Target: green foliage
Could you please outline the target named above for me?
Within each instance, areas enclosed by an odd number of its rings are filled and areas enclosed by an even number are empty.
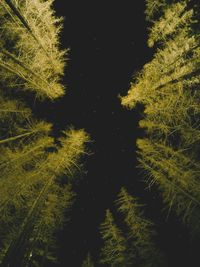
[[[149,184],[156,183],[162,193],[164,201],[169,207],[169,210],[174,207],[175,212],[190,226],[191,232],[199,233],[199,219],[200,198],[199,189],[200,185],[198,175],[200,166],[199,162],[200,132],[199,84],[200,80],[199,76],[200,58],[198,27],[194,17],[194,10],[188,8],[187,1],[183,1],[171,4],[167,4],[161,17],[153,21],[152,26],[150,30],[148,43],[150,47],[157,45],[157,50],[151,61],[145,65],[141,71],[135,78],[126,96],[122,98],[122,105],[132,109],[139,103],[143,104],[144,108],[144,117],[139,123],[140,127],[145,129],[146,133],[146,138],[137,140],[138,149],[138,158],[140,165],[146,172],[149,176]]]

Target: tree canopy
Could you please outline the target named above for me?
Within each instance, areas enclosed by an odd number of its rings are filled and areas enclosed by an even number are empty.
[[[164,7],[163,11],[151,21],[151,26],[149,29],[148,45],[155,48],[156,51],[151,61],[145,65],[138,75],[134,79],[126,96],[122,97],[122,105],[132,109],[140,102],[144,107],[144,117],[139,123],[140,127],[146,132],[146,136],[142,139],[138,139],[137,143],[138,149],[138,158],[140,165],[149,175],[150,184],[155,182],[162,193],[164,202],[177,213],[190,228],[192,232],[199,233],[199,221],[200,199],[199,188],[200,184],[198,176],[199,170],[199,146],[200,142],[199,127],[199,69],[200,63],[199,34],[198,22],[196,19],[196,9],[188,5],[188,1],[174,1],[170,3],[162,1],[147,1],[147,5],[146,14],[152,18],[153,10],[157,8],[151,9],[153,2]]]

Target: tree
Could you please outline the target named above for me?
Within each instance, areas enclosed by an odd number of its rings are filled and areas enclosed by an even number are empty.
[[[199,214],[199,209],[200,201],[199,190],[200,186],[198,177],[199,169],[199,164],[196,164],[190,157],[186,157],[182,152],[181,149],[174,151],[172,147],[168,147],[164,144],[156,144],[147,140],[149,139],[143,140],[138,139],[137,143],[140,150],[138,153],[142,156],[138,159],[143,169],[144,169],[148,172],[150,177],[149,182],[152,183],[156,183],[162,191],[163,197],[164,202],[168,205],[170,209],[174,206],[176,213],[183,218],[183,221],[192,227],[192,231],[197,232],[199,231],[199,224],[197,223],[200,219]]]
[[[64,66],[66,51],[61,51],[59,48],[59,34],[61,27],[61,23],[62,19],[56,18],[52,9],[52,0],[45,1],[37,0],[33,1],[29,0],[24,1],[14,0],[2,0],[1,5],[0,13],[1,19],[1,31],[3,36],[3,40],[0,45],[1,49],[0,56],[1,56],[0,65],[1,69],[0,76],[6,85],[17,89],[30,90],[36,92],[39,97],[43,98],[47,97],[53,99],[63,95],[64,91],[63,85],[59,82],[64,73]],[[15,79],[14,85],[13,83],[13,79]]]
[[[101,251],[101,263],[105,263],[108,264],[113,267],[126,266],[126,241],[122,234],[122,233],[115,224],[114,219],[111,212],[108,209],[106,212],[106,216],[105,221],[101,224],[100,228],[100,232],[104,241],[104,245]]]
[[[31,254],[31,259],[35,256],[33,251],[37,251],[37,244],[39,244],[41,253],[42,240],[44,240],[44,244],[48,244],[50,250],[51,248],[50,243],[48,238],[52,238],[52,235],[60,224],[59,221],[63,221],[62,217],[65,209],[70,206],[72,193],[69,190],[70,182],[72,178],[62,182],[57,179],[63,175],[73,176],[78,161],[81,154],[84,153],[84,145],[88,138],[84,131],[80,131],[70,130],[64,134],[69,136],[66,140],[63,136],[61,140],[61,147],[55,152],[49,153],[48,157],[45,158],[45,162],[40,161],[38,166],[29,171],[24,174],[29,176],[27,181],[23,176],[21,181],[15,190],[14,194],[7,204],[12,208],[12,210],[7,208],[6,211],[5,221],[2,221],[2,235],[3,233],[3,227],[7,224],[7,229],[5,237],[2,241],[4,248],[1,255],[3,266],[15,266],[16,263],[20,264],[25,260],[29,259],[24,256]],[[40,243],[37,239],[37,234],[40,230]],[[48,250],[43,249],[45,252],[43,256],[48,256]],[[14,213],[13,211],[13,207],[15,207]]]
[[[142,205],[138,204],[137,199],[129,194],[125,188],[122,188],[119,194],[116,202],[118,207],[118,211],[123,214],[125,223],[128,227],[128,230],[126,234],[128,239],[130,243],[129,250],[129,256],[134,266],[139,266],[143,267],[148,266],[148,267],[165,266],[164,259],[160,252],[156,248],[155,243],[154,245],[153,239],[155,232],[153,229],[153,223],[145,218],[144,217],[142,209]]]
[[[162,193],[164,201],[169,207],[169,210],[174,207],[175,212],[190,226],[191,232],[199,232],[199,217],[200,199],[199,188],[200,184],[198,179],[199,167],[200,130],[199,125],[200,120],[199,97],[199,66],[200,62],[199,37],[199,26],[198,22],[195,18],[197,11],[195,7],[191,9],[188,4],[188,1],[173,1],[173,3],[165,3],[160,14],[154,15],[154,10],[150,13],[150,9],[153,1],[147,1],[146,15],[152,18],[148,41],[148,45],[157,49],[151,62],[147,63],[140,72],[134,78],[127,95],[122,98],[122,105],[132,109],[139,103],[143,104],[144,108],[144,117],[139,123],[140,127],[145,129],[146,137],[137,141],[138,150],[138,158],[141,168],[143,168],[149,176],[149,184],[156,183]],[[162,5],[163,1],[155,1],[158,5]]]
[[[105,220],[100,227],[100,231],[104,244],[101,250],[101,263],[116,267],[127,267],[131,266],[146,267],[166,266],[166,263],[164,257],[161,252],[157,249],[154,240],[155,232],[153,223],[149,220],[145,218],[142,209],[143,205],[138,204],[137,199],[129,194],[125,188],[122,188],[120,192],[116,201],[117,209],[122,215],[121,222],[121,226],[119,229],[114,220],[112,213],[108,209],[106,212],[106,216]]]
[[[84,130],[75,130],[71,128],[62,132],[58,138],[52,131],[53,125],[35,117],[25,103],[24,96],[21,90],[34,93],[42,100],[46,98],[52,100],[64,94],[64,87],[61,82],[64,71],[66,52],[59,49],[59,35],[62,19],[56,18],[52,7],[52,1],[36,0],[32,1],[10,0],[2,0],[0,10],[1,35],[0,46],[0,82],[1,86],[0,93],[0,144],[1,148],[0,159],[0,169],[1,173],[0,184],[0,266],[48,266],[57,262],[56,251],[56,234],[65,224],[69,218],[68,212],[72,205],[75,195],[72,190],[72,184],[76,176],[77,172],[81,170],[81,161],[82,155],[87,153],[85,148],[89,138]]]

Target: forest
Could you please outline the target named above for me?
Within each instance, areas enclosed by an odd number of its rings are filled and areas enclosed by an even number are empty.
[[[87,162],[91,162],[96,153],[93,145],[96,141],[87,126],[79,127],[68,121],[66,112],[65,126],[60,127],[56,119],[49,120],[48,116],[41,114],[40,106],[48,110],[48,106],[59,109],[59,101],[68,97],[68,86],[64,81],[71,59],[71,48],[64,45],[61,38],[62,31],[67,36],[64,26],[64,17],[57,16],[53,0],[0,0],[0,144],[1,148],[0,159],[0,266],[5,267],[116,267],[172,267],[166,252],[159,243],[159,226],[148,213],[148,201],[138,197],[147,191],[149,195],[155,194],[159,195],[160,211],[167,218],[172,214],[179,226],[183,228],[192,247],[200,245],[200,111],[200,50],[199,41],[200,29],[199,25],[200,7],[199,1],[185,0],[145,0],[143,13],[146,21],[148,37],[145,44],[152,53],[151,59],[129,77],[131,81],[127,94],[114,96],[119,102],[119,110],[127,109],[126,114],[138,113],[137,137],[135,146],[136,160],[134,170],[139,173],[138,178],[142,180],[140,194],[133,194],[130,183],[122,182],[117,193],[113,193],[110,202],[104,205],[102,218],[95,226],[97,238],[96,247],[80,253],[80,265],[66,261],[69,248],[65,249],[65,243],[60,241],[64,232],[73,221],[73,212],[79,197],[77,188],[87,181]],[[98,130],[100,135],[104,135],[104,129]],[[77,103],[72,103],[75,112]],[[66,255],[64,259],[61,251],[65,251]],[[100,192],[102,200],[105,192]],[[191,267],[198,266],[191,262]]]

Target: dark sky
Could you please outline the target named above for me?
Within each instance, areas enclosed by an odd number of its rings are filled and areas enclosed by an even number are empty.
[[[128,89],[132,75],[151,59],[153,51],[147,48],[146,44],[147,34],[146,30],[147,26],[144,19],[144,1],[140,0],[124,1],[91,1],[55,0],[55,7],[57,14],[65,17],[64,28],[61,41],[64,48],[70,48],[69,59],[64,82],[67,87],[67,92],[64,98],[52,104],[48,103],[39,105],[39,112],[46,118],[54,122],[56,129],[61,129],[73,124],[76,128],[84,128],[90,135],[93,141],[90,145],[90,150],[94,153],[86,161],[85,167],[86,173],[82,175],[82,178],[74,188],[77,194],[77,198],[72,211],[71,221],[62,233],[60,238],[62,246],[60,253],[62,267],[80,267],[83,259],[89,250],[95,259],[98,257],[99,249],[102,244],[98,231],[100,224],[104,219],[106,208],[113,210],[113,203],[122,185],[126,186],[129,192],[139,197],[142,203],[146,203],[146,215],[154,220],[158,234],[157,243],[167,256],[170,267],[196,266],[191,259],[195,257],[194,248],[189,243],[186,230],[176,220],[172,214],[167,220],[167,212],[163,211],[163,207],[158,193],[154,189],[149,193],[145,189],[146,185],[142,182],[136,166],[135,139],[143,133],[138,130],[138,121],[141,116],[142,108],[130,111],[121,107],[118,95],[125,95]]]

